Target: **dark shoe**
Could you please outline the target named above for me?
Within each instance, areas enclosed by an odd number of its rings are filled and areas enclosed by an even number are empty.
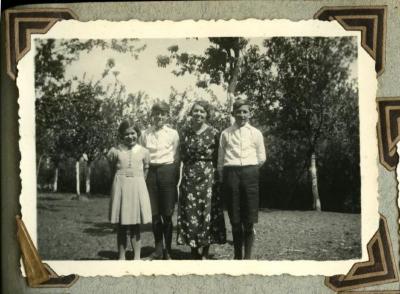
[[[164,260],[172,260],[172,259],[169,252],[166,250],[164,250],[163,257]]]
[[[163,243],[161,239],[161,242],[156,242],[155,246],[155,250],[154,251],[149,257],[150,260],[162,260],[163,258]]]
[[[233,232],[232,233],[233,237],[234,249],[234,259],[237,260],[242,260],[243,258],[243,233],[241,229]]]
[[[201,260],[202,258],[202,256],[199,252],[197,248],[191,248],[191,259],[194,260]]]
[[[150,260],[162,260],[164,257],[162,253],[154,252],[147,258]]]

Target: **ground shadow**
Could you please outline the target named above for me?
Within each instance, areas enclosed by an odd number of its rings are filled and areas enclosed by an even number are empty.
[[[105,251],[100,251],[98,252],[98,256],[104,259],[113,260],[117,260],[118,258],[118,253],[115,251],[111,251],[107,250]]]
[[[171,256],[174,260],[188,260],[192,259],[190,252],[186,252],[178,249],[172,249]],[[98,252],[98,256],[102,259],[113,260],[117,260],[118,258],[118,252],[116,251],[104,250]],[[145,260],[150,258],[151,255],[154,251],[154,247],[149,246],[145,246],[141,248],[141,259]],[[126,260],[133,260],[134,258],[134,252],[131,250],[127,250],[126,255]]]
[[[38,197],[39,201],[59,201],[64,199],[56,198],[58,197],[44,196],[40,196],[42,197]]]
[[[75,206],[74,205],[55,203],[41,203],[41,201],[39,201],[39,202],[37,205],[37,209],[41,209],[48,210],[53,209],[53,207],[57,207],[58,208],[51,211],[65,211],[65,209],[75,208]]]
[[[141,248],[141,258],[145,259],[150,257],[150,255],[154,252],[155,248],[150,246],[145,246]]]
[[[83,232],[89,234],[93,236],[104,236],[112,234],[115,234],[116,230],[116,229],[115,225],[108,222],[102,222],[98,223],[92,223],[92,227],[84,229]]]
[[[112,251],[108,250],[106,251],[100,251],[98,252],[98,256],[104,259],[115,260],[119,259],[118,258],[118,252],[116,251]],[[149,257],[154,250],[154,247],[146,246],[141,248],[141,259],[145,259]],[[127,250],[126,253],[126,260],[133,260],[134,258],[134,252],[131,250]]]
[[[152,224],[150,223],[146,224],[142,224],[140,227],[140,231],[143,232],[152,232]]]
[[[55,208],[53,206],[42,204],[38,204],[37,206],[37,210],[42,210],[46,211],[57,212],[61,211],[61,209]]]
[[[85,223],[93,225],[92,226],[83,230],[83,232],[89,234],[93,236],[104,236],[117,233],[116,232],[116,225],[108,222],[101,222],[97,223],[89,222],[83,222]],[[140,228],[141,232],[151,232],[152,230],[152,225],[150,224],[144,224],[146,225],[141,225]]]

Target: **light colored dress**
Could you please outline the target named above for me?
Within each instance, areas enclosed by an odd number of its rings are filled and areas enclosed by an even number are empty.
[[[120,146],[111,148],[107,155],[115,174],[112,186],[111,194],[110,219],[110,223],[119,223],[123,225],[129,225],[145,223],[150,223],[152,218],[149,196],[145,181],[143,168],[149,166],[149,154],[148,150],[137,144],[133,148],[129,149],[121,145]]]

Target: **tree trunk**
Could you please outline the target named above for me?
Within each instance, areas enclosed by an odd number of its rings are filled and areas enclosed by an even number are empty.
[[[227,91],[228,107],[229,114],[230,113],[232,113],[232,109],[234,101],[235,95],[236,86],[238,81],[240,71],[241,63],[241,59],[240,54],[239,52],[235,52],[236,58],[233,70],[230,79]],[[231,114],[230,116],[230,121],[232,125],[234,121],[234,120]]]
[[[90,183],[91,184],[90,180],[91,172],[91,163],[87,162],[86,173],[85,183],[86,185],[86,194],[90,194],[91,187]]]
[[[53,192],[57,192],[58,188],[58,167],[56,167],[55,170],[53,182]]]
[[[36,173],[37,179],[37,184],[39,181],[39,176],[40,168],[43,156],[42,154],[39,158],[37,169],[37,175]]]
[[[76,162],[76,193],[79,198],[80,195],[80,164],[78,159]]]
[[[317,211],[321,211],[321,205],[319,196],[318,185],[318,179],[317,172],[316,157],[315,152],[313,152],[311,156],[310,174],[311,178],[312,185],[313,203],[313,209]]]

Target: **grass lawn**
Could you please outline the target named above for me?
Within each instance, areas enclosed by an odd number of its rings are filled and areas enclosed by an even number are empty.
[[[259,212],[259,223],[255,225],[256,233],[256,239],[254,251],[254,259],[265,260],[298,260],[302,259],[315,260],[340,260],[357,258],[361,257],[360,215],[328,212],[270,210],[264,209]],[[39,193],[37,205],[38,219],[38,250],[43,260],[104,260],[117,258],[116,233],[114,228],[108,220],[109,197],[96,195],[89,197],[89,201],[83,201],[71,200],[74,194],[48,193]],[[233,259],[232,237],[228,217],[224,215],[227,226],[228,242],[223,245],[212,246],[210,251],[212,259]],[[142,226],[142,259],[150,255],[154,248],[151,225]],[[190,259],[190,248],[186,246],[178,246],[175,241],[176,236],[174,231],[172,258],[177,259]],[[127,259],[133,258],[132,252],[127,252]],[[176,214],[173,219],[176,225]]]

